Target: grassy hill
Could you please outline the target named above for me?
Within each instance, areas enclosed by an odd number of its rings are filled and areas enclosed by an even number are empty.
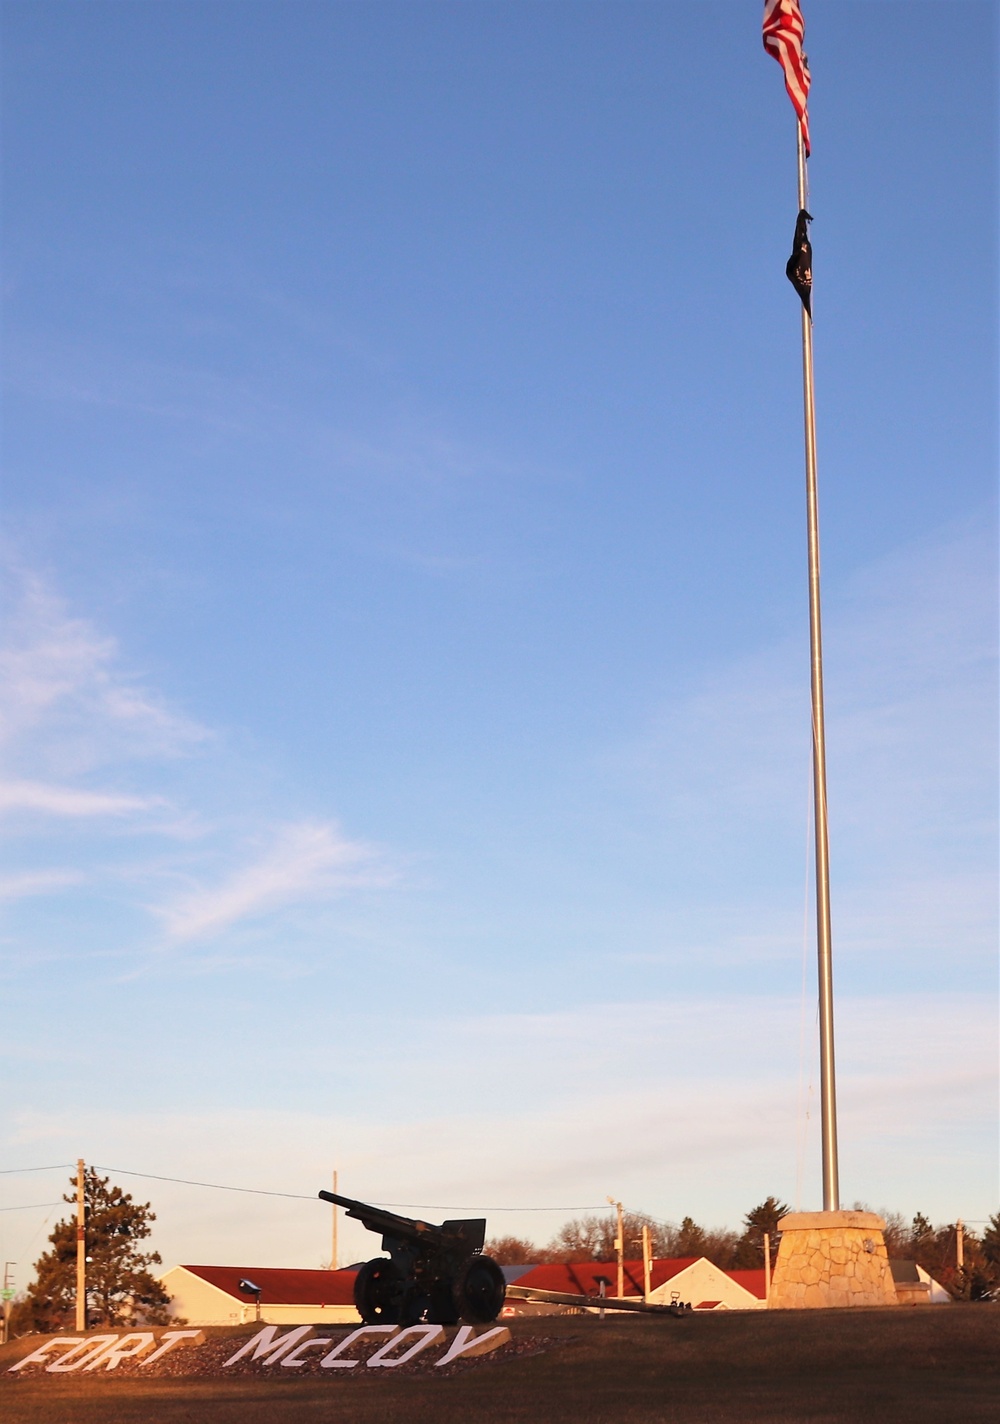
[[[512,1321],[515,1340],[546,1339],[544,1351],[475,1363],[448,1378],[361,1371],[330,1377],[279,1378],[280,1370],[260,1378],[194,1377],[148,1380],[129,1375],[8,1375],[9,1365],[26,1352],[27,1340],[0,1349],[0,1415],[6,1424],[208,1424],[436,1424],[449,1420],[491,1424],[527,1421],[537,1424],[636,1424],[640,1421],[692,1421],[697,1424],[780,1424],[785,1421],[844,1421],[859,1424],[919,1424],[923,1421],[993,1421],[1000,1417],[1000,1307],[959,1305],[937,1308],[690,1315],[683,1318],[543,1318]]]

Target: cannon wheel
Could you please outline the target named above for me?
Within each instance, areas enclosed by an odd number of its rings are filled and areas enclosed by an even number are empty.
[[[358,1272],[354,1287],[354,1300],[359,1313],[366,1324],[399,1324],[403,1279],[402,1274],[393,1262],[386,1258],[375,1258],[365,1263]]]
[[[474,1255],[465,1262],[457,1275],[453,1289],[453,1298],[460,1317],[469,1323],[482,1324],[491,1322],[497,1318],[503,1305],[506,1292],[506,1281],[500,1268],[492,1258],[484,1255]]]

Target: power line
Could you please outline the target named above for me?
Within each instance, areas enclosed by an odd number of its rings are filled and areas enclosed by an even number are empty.
[[[72,1162],[42,1167],[28,1167],[12,1169],[0,1169],[0,1175],[42,1173],[42,1172],[59,1170],[72,1169],[74,1165]]]
[[[92,1164],[94,1170],[146,1179],[209,1189],[301,1200],[316,1200],[316,1197],[303,1194],[280,1192],[177,1178],[156,1174],[143,1173],[99,1164]]]
[[[478,1210],[497,1213],[529,1213],[592,1212],[606,1210],[606,1204],[538,1206],[507,1206],[472,1204],[457,1205],[376,1202],[372,1205],[392,1210],[443,1211],[469,1211]],[[294,1200],[315,1201],[316,1197],[310,1194],[293,1193],[206,1182],[95,1164],[91,1164],[94,1170],[193,1187]],[[73,1163],[62,1163],[43,1167],[0,1169],[0,1175],[39,1173],[49,1171],[72,1169]],[[57,1202],[0,1208],[0,1211],[30,1210],[61,1205]],[[988,1224],[991,1219],[963,1218],[968,1225]],[[649,1220],[659,1225],[670,1227],[676,1223],[648,1216]]]
[[[204,1188],[288,1199],[315,1201],[316,1197],[312,1195],[282,1192],[177,1178],[165,1175],[145,1173],[98,1164],[92,1164],[95,1170],[145,1179]],[[401,1209],[406,1206],[411,1209],[433,1211],[468,1210],[482,1210],[496,1212],[553,1212],[602,1210],[603,1206],[502,1206],[422,1204],[377,1202],[372,1204],[390,1209]]]

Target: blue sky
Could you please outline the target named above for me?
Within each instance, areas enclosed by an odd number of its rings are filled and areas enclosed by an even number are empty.
[[[761,50],[758,3],[33,3],[4,5],[4,900],[3,1160],[10,1168],[73,1160],[311,1195],[337,1165],[350,1194],[426,1206],[545,1207],[491,1214],[490,1227],[547,1239],[565,1214],[613,1194],[660,1217],[732,1224],[769,1191],[807,1207],[819,1201],[813,956],[808,876],[809,716],[798,315],[783,269],[795,220],[794,122],[777,67]],[[996,1210],[996,12],[990,4],[813,0],[805,6],[813,76],[811,166],[843,1199],[970,1222]],[[167,1260],[314,1265],[328,1256],[326,1213],[303,1202],[237,1197],[129,1180],[159,1211],[157,1242]],[[34,1260],[48,1211],[0,1212],[3,1256]],[[61,1174],[0,1178],[0,1206],[53,1201]],[[361,1231],[344,1239],[351,1260],[372,1245]]]

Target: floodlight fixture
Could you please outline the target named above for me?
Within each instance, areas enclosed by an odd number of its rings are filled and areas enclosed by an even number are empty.
[[[263,1289],[248,1278],[240,1278],[238,1285],[240,1290],[244,1293],[253,1295],[255,1299],[255,1318],[259,1322],[261,1318],[261,1303],[260,1298]]]

